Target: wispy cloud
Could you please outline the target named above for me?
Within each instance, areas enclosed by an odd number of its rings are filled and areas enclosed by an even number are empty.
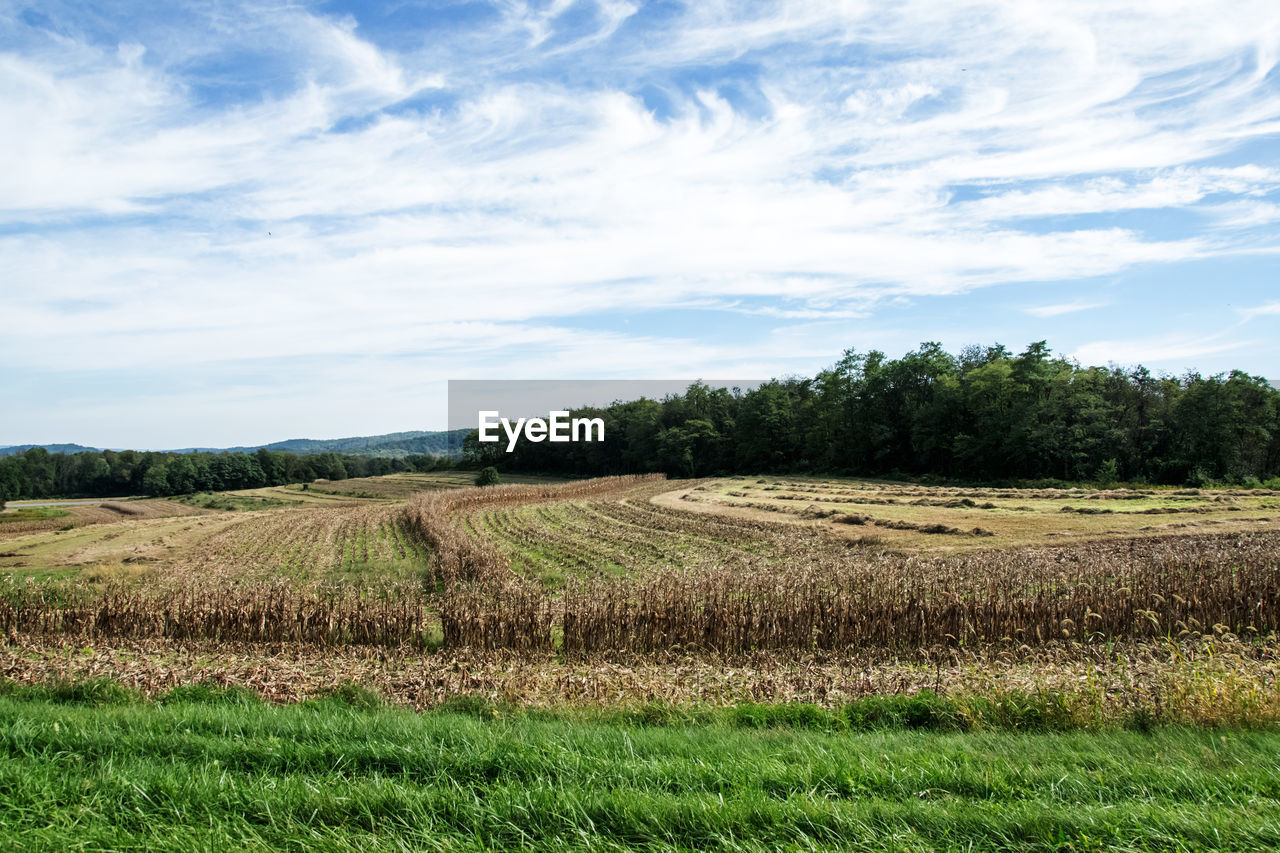
[[[1240,313],[1245,320],[1251,320],[1259,317],[1280,316],[1280,301],[1275,301],[1244,309]]]
[[[1254,345],[1254,341],[1242,339],[1224,340],[1216,336],[1195,338],[1176,335],[1163,335],[1136,339],[1096,341],[1076,349],[1072,356],[1082,363],[1094,365],[1106,364],[1133,365],[1155,361],[1164,362],[1189,362],[1207,355],[1239,350]]]
[[[591,339],[576,321],[684,306],[757,320],[782,335],[796,321],[845,321],[847,329],[872,328],[881,313],[942,298],[980,300],[985,289],[1052,285],[1277,250],[1280,160],[1266,145],[1280,129],[1280,6],[1259,0],[1214,4],[1076,2],[871,5],[821,2],[663,6],[621,2],[503,2],[453,15],[400,7],[336,15],[302,4],[181,5],[167,18],[125,3],[91,16],[76,5],[15,6],[0,17],[0,119],[16,132],[1,134],[0,252],[6,272],[0,304],[8,325],[0,350],[8,365],[138,371],[158,361],[214,372],[237,360],[359,358],[381,370],[450,370],[449,351],[467,352],[472,375],[507,370],[516,344],[529,371],[608,371],[686,353],[680,364],[753,364],[757,354],[729,321],[683,337],[649,326]],[[1086,297],[1008,311],[1040,320],[1103,305]],[[1154,337],[1144,360],[1183,357]],[[609,358],[584,357],[591,346],[607,347]],[[1113,351],[1077,341],[1079,354]],[[1031,325],[1006,337],[1040,338]]]
[[[1077,302],[1028,307],[1022,309],[1025,313],[1041,318],[1048,318],[1103,307],[1108,303],[1102,302],[1097,302],[1075,301]]]

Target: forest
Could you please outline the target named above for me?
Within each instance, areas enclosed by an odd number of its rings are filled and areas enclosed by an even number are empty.
[[[112,497],[130,495],[167,496],[198,492],[244,489],[313,481],[317,479],[339,480],[411,471],[424,472],[452,466],[445,457],[423,454],[397,458],[360,456],[331,453],[304,455],[261,449],[251,453],[191,453],[123,451],[101,451],[64,454],[34,448],[17,455],[0,458],[0,501],[60,497]]]
[[[571,414],[605,419],[605,442],[558,444],[520,442],[513,452],[468,438],[464,457],[472,465],[496,465],[500,470],[583,476],[661,471],[673,476],[801,472],[871,476],[910,476],[998,483],[1049,482],[1252,485],[1280,476],[1280,391],[1263,378],[1237,371],[1216,375],[1158,376],[1145,368],[1085,367],[1053,353],[1043,340],[1016,355],[1001,345],[966,347],[954,356],[935,343],[927,343],[895,360],[878,351],[846,351],[834,365],[811,378],[781,378],[747,391],[692,384],[684,394],[655,400],[619,401],[605,408],[577,408]]]
[[[509,453],[504,443],[480,444],[473,433],[465,440],[461,466],[576,477],[658,472],[678,477],[744,473],[807,473],[924,478],[1018,484],[1063,482],[1256,485],[1280,478],[1280,391],[1263,378],[1237,371],[1216,375],[1158,376],[1145,368],[1085,367],[1056,354],[1041,340],[1016,355],[1000,345],[967,347],[954,356],[935,343],[927,343],[895,360],[878,351],[846,351],[835,364],[811,378],[783,377],[745,391],[692,383],[682,395],[617,402],[607,407],[573,409],[571,415],[605,419],[605,441],[551,444],[522,441]],[[325,453],[305,455],[262,449],[252,453],[167,453],[116,451],[63,454],[34,449],[0,460],[0,500],[71,496],[172,495],[440,469],[456,464],[443,456],[423,454],[394,458]]]

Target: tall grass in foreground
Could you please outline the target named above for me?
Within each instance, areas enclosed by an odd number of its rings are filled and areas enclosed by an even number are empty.
[[[0,847],[9,850],[478,850],[482,849],[849,850],[1260,850],[1280,847],[1280,733],[1164,729],[1150,734],[933,734],[887,730],[853,735],[800,730],[757,731],[726,725],[657,727],[611,722],[369,710],[358,693],[285,708],[261,705],[242,695],[189,691],[161,705],[109,704],[122,696],[51,696],[58,702],[0,697]]]

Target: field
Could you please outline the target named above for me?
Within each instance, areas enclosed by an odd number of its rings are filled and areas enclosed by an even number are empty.
[[[577,701],[574,689],[548,690],[542,673],[592,666],[616,701],[708,700],[707,686],[721,679],[723,699],[840,701],[869,692],[976,683],[966,670],[1029,687],[1087,671],[1101,684],[1114,683],[1126,666],[1156,686],[1146,701],[1178,688],[1157,679],[1209,660],[1234,661],[1230,678],[1261,691],[1270,676],[1280,615],[1280,567],[1276,560],[1280,495],[1262,490],[971,490],[834,479],[744,478],[680,481],[640,477],[472,488],[462,472],[377,478],[155,501],[19,510],[0,524],[0,568],[9,573],[0,603],[0,627],[11,637],[9,673],[82,675],[56,651],[71,642],[112,673],[125,646],[136,664],[170,649],[175,660],[201,644],[206,658],[232,648],[247,661],[282,653],[261,644],[294,644],[298,661],[321,657],[408,705],[430,705],[427,671],[461,655],[475,671],[496,670],[512,659],[511,673],[484,682],[489,693],[520,704],[518,684],[525,682],[530,703]],[[304,667],[280,667],[298,687],[276,686],[273,698],[299,698],[316,685]],[[1145,691],[1108,689],[1099,694],[1118,720]],[[647,674],[630,685],[608,684],[614,664]],[[659,673],[679,670],[672,660],[684,660],[689,679],[663,688]],[[795,687],[797,666],[810,667],[810,688]],[[416,669],[423,691],[404,687]],[[1254,708],[1276,704],[1266,691]],[[373,646],[380,666],[364,666]]]
[[[404,499],[419,492],[471,487],[475,477],[474,471],[443,471],[423,474],[405,473],[376,477],[354,478],[338,481],[318,481],[311,483],[218,493],[226,496],[272,500],[299,505],[314,503],[347,503],[371,500],[391,500]],[[516,475],[508,475],[504,480],[510,483],[533,484],[556,481],[546,478]]]
[[[0,786],[0,835],[10,850],[736,850],[1266,850],[1280,846],[1279,735],[1261,732],[1056,733],[834,730],[824,720],[760,727],[753,709],[694,722],[647,724],[622,717],[494,716],[481,705],[420,714],[369,707],[354,693],[288,707],[265,706],[237,694],[187,690],[150,705],[105,691],[0,698]]]
[[[1026,545],[1193,532],[1250,532],[1280,521],[1280,494],[1269,490],[1131,489],[1042,489],[944,488],[892,483],[804,478],[736,478],[695,486],[664,496],[664,502],[678,500],[715,513],[751,518],[784,516],[814,520],[846,538],[878,537],[891,546],[933,550],[983,549],[993,546]]]
[[[657,476],[469,487],[467,474],[391,476],[109,505],[18,509],[0,520],[1,682],[12,790],[65,803],[52,838],[69,838],[77,807],[94,813],[90,836],[110,848],[122,765],[154,786],[140,812],[187,820],[215,765],[241,753],[223,740],[230,718],[280,750],[241,764],[236,797],[264,797],[272,811],[201,812],[190,846],[338,844],[335,827],[378,834],[376,844],[460,849],[483,845],[762,849],[777,837],[805,850],[865,830],[880,840],[859,849],[1010,845],[1024,849],[1092,849],[1124,839],[1134,848],[1266,848],[1278,832],[1273,734],[1280,717],[1280,493],[1263,490],[1001,490],[786,476],[672,481]],[[459,801],[426,796],[424,776],[361,746],[376,771],[332,774],[314,762],[351,760],[350,725],[391,727],[385,751],[422,735],[493,760],[477,778],[455,761],[429,772],[454,780]],[[183,750],[207,768],[186,776],[102,745],[104,737]],[[615,760],[617,744],[647,745],[600,782],[619,789],[596,796],[566,776]],[[42,768],[53,753],[80,756],[92,788],[71,797],[76,777]],[[1193,766],[1177,781],[1150,755],[1149,738]],[[745,756],[727,778],[709,781],[701,767],[726,750]],[[770,776],[768,750],[801,750],[795,775]],[[337,727],[329,742],[282,743],[311,724]],[[335,801],[343,784],[369,799],[358,817]],[[189,707],[171,696],[233,696],[231,707]],[[79,710],[103,692],[129,697],[122,708]],[[1129,757],[1134,777],[1097,762],[1112,749]],[[1055,769],[1061,790],[1018,756],[1036,755]],[[439,843],[388,816],[398,808],[432,830]],[[3,825],[40,837],[16,804]],[[334,706],[333,690],[358,704],[399,706],[372,712]],[[1065,741],[1027,732],[1074,732],[1070,755],[1050,757]],[[674,831],[637,816],[647,808],[672,816]],[[848,788],[833,789],[828,761],[840,762]],[[1220,806],[1193,819],[1184,810],[1192,799]],[[1033,811],[1047,817],[1034,828],[1014,831]],[[510,738],[531,739],[527,752],[505,750]],[[479,811],[460,805],[482,795],[493,799]],[[862,703],[902,700],[894,713]],[[17,721],[34,713],[40,734]],[[539,793],[515,796],[533,778]]]

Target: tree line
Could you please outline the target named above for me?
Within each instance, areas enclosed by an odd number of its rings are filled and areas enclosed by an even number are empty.
[[[411,471],[429,471],[452,466],[448,459],[431,455],[412,455],[402,458],[373,457],[325,453],[305,455],[262,449],[252,453],[163,453],[126,450],[62,454],[34,448],[17,455],[0,458],[0,501],[60,497],[112,497],[130,495],[169,496],[197,492],[256,488],[325,479],[336,480]]]
[[[927,343],[895,360],[880,352],[847,350],[835,364],[811,378],[781,378],[746,391],[693,384],[682,394],[574,410],[573,417],[602,417],[605,422],[605,442],[557,444],[522,442],[509,454],[504,445],[480,444],[473,433],[464,444],[464,460],[475,466],[496,465],[500,470],[583,476],[661,471],[676,477],[731,473],[802,472],[875,476],[911,475],[988,482],[1117,482],[1204,485],[1222,483],[1253,485],[1280,476],[1280,392],[1265,379],[1238,371],[1215,375],[1158,376],[1145,368],[1085,367],[1056,354],[1041,340],[1016,355],[1001,345],[968,347],[953,356],[936,343]]]
[[[464,442],[463,466],[576,477],[657,472],[679,477],[735,473],[815,473],[875,476],[921,476],[985,482],[1208,484],[1280,485],[1280,392],[1263,378],[1238,371],[1215,375],[1158,376],[1145,368],[1085,367],[1053,353],[1042,340],[1015,354],[1000,345],[967,347],[954,356],[931,342],[895,360],[878,351],[846,351],[837,363],[813,376],[777,379],[746,391],[693,384],[682,394],[572,410],[573,417],[601,417],[605,423],[605,441],[561,444],[521,442],[508,454],[504,444],[478,444],[474,431]],[[0,501],[60,497],[166,496],[451,468],[448,458],[425,454],[394,458],[325,453],[306,455],[262,449],[249,453],[104,451],[63,454],[38,448],[0,459]]]

